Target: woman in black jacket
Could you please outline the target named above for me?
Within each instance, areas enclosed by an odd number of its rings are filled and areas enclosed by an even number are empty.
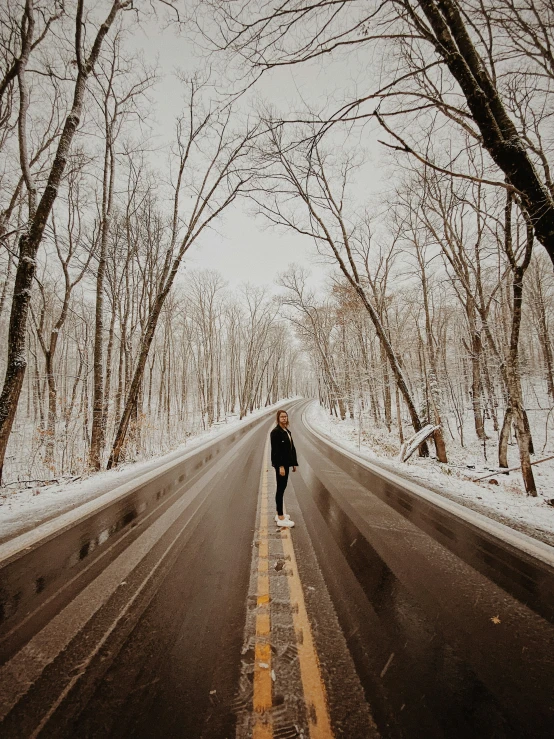
[[[296,452],[291,433],[288,428],[288,413],[280,409],[277,413],[277,425],[270,433],[271,445],[271,462],[276,472],[277,489],[276,494],[276,504],[277,512],[275,518],[277,525],[283,527],[294,527],[294,522],[290,520],[290,515],[283,515],[283,499],[288,480],[290,466],[295,473],[298,464]]]

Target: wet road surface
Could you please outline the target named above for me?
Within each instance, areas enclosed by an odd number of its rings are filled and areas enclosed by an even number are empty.
[[[554,575],[552,568],[444,516],[379,483],[302,427],[302,402],[291,408],[291,423],[300,460],[299,471],[290,475],[284,503],[297,526],[288,533],[273,524],[274,472],[268,465],[267,439],[273,416],[177,475],[169,471],[162,480],[148,485],[130,510],[127,498],[115,512],[109,508],[46,543],[47,563],[38,548],[0,564],[0,737],[196,737],[203,739],[242,737],[343,737],[365,739],[373,737],[550,737],[554,735]]]

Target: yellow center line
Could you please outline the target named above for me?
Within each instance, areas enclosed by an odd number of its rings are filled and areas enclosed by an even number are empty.
[[[266,445],[261,486],[258,562],[256,630],[253,705],[254,717],[252,739],[273,739],[273,729],[271,713],[272,703],[272,668],[270,638],[271,628],[269,604],[270,600],[269,586],[268,495],[268,445]],[[306,607],[292,540],[291,529],[283,528],[281,533],[284,556],[290,564],[288,582],[294,630],[296,635],[301,680],[306,707],[310,739],[333,739],[326,694]]]
[[[258,560],[256,633],[253,693],[253,708],[254,714],[253,739],[273,739],[273,734],[272,722],[270,710],[272,706],[272,672],[270,639],[269,582],[268,501],[268,491],[267,470],[268,452],[266,444],[261,485],[261,497]]]
[[[282,541],[285,558],[289,560],[291,569],[288,579],[294,629],[296,634],[301,678],[306,706],[310,739],[332,739],[334,735],[331,728],[326,692],[321,673],[319,663],[305,604],[302,586],[297,566],[291,533],[291,529],[282,529]]]

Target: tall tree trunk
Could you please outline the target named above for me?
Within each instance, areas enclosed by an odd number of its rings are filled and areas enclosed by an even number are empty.
[[[497,411],[498,403],[491,380],[486,353],[484,353],[483,356],[482,367],[489,404],[489,408],[493,421],[493,428],[495,432],[499,432],[499,427]]]
[[[124,395],[124,358],[126,342],[126,326],[124,322],[120,322],[120,328],[121,332],[119,346],[118,374],[117,381],[117,389],[115,399],[114,417],[116,424],[118,418],[120,418],[121,407]]]
[[[90,467],[95,470],[99,470],[105,441],[106,421],[105,415],[104,366],[104,299],[108,241],[111,227],[115,172],[115,158],[113,150],[112,132],[115,119],[110,122],[105,112],[105,142],[102,199],[102,218],[96,280],[96,297],[93,372],[93,405],[91,439],[89,462]],[[108,104],[106,98],[104,105]]]
[[[386,354],[383,345],[380,346],[381,356],[381,361],[383,377],[383,395],[384,407],[385,423],[388,431],[391,432],[392,418],[392,403],[390,383],[390,379]]]
[[[370,402],[374,423],[376,427],[380,427],[380,418],[379,405],[377,395],[377,390],[375,384],[376,369],[375,352],[373,342],[370,342],[370,366],[371,368],[368,379],[368,384],[370,396]]]
[[[510,433],[510,429],[513,418],[513,414],[511,406],[508,405],[506,408],[503,422],[499,438],[498,456],[499,462],[499,466],[503,468],[509,468],[507,451],[508,453],[508,441]]]
[[[487,436],[485,432],[483,415],[481,403],[482,390],[481,375],[481,363],[480,359],[481,353],[481,336],[476,330],[472,335],[471,340],[471,363],[472,375],[471,398],[475,428],[477,436],[480,440],[486,440]]]
[[[54,472],[54,454],[56,430],[57,400],[57,391],[55,378],[53,368],[53,357],[50,351],[46,354],[46,374],[48,393],[48,406],[46,432],[45,464],[49,468],[51,472]]]
[[[93,397],[91,443],[89,453],[89,464],[92,470],[99,470],[101,466],[101,458],[104,441],[104,425],[103,421],[104,399],[104,367],[103,360],[104,326],[103,306],[104,302],[104,282],[106,263],[106,255],[104,238],[101,242],[96,280],[96,298],[93,364]]]
[[[404,437],[402,425],[401,408],[399,391],[397,385],[395,389],[396,408],[397,424],[399,436],[399,441],[402,445],[404,441]]]
[[[534,454],[534,445],[530,426],[527,411],[523,407],[523,421],[526,432],[528,436],[529,442],[528,448],[530,454]]]
[[[427,385],[429,389],[435,424],[438,428],[433,433],[437,457],[438,461],[442,463],[448,462],[445,442],[442,427],[440,408],[440,393],[438,384],[437,365],[428,296],[429,292],[425,265],[423,259],[420,259],[421,269],[422,293],[425,318],[426,340],[426,347],[430,368]],[[421,254],[418,249],[418,256]]]
[[[111,393],[113,356],[114,340],[115,329],[116,311],[114,306],[111,317],[108,338],[106,357],[106,371],[104,387],[103,409],[102,413],[103,417],[103,426],[106,430],[109,408]]]
[[[537,300],[535,307],[537,314],[539,326],[538,336],[543,357],[547,390],[552,400],[554,400],[554,362],[550,334],[548,328],[542,286],[539,279]]]
[[[517,439],[520,455],[521,471],[527,494],[536,497],[537,491],[530,459],[531,437],[529,428],[525,420],[525,408],[524,408],[518,357],[523,298],[523,278],[526,266],[514,267],[512,264],[513,278],[512,288],[513,292],[513,300],[512,321],[508,360],[506,367],[506,379],[517,432]],[[509,197],[507,203],[506,210],[510,210],[506,217],[507,225],[506,230],[511,229],[511,198]],[[528,234],[528,239],[532,244],[532,234]],[[530,245],[527,249],[530,253]]]
[[[476,310],[474,297],[470,294],[466,294],[466,311],[468,319],[471,343],[469,352],[471,361],[471,372],[472,376],[471,391],[471,400],[476,433],[479,440],[486,440],[487,437],[485,432],[483,415],[481,403],[482,393],[481,368],[482,342],[480,333],[477,328],[476,321]]]

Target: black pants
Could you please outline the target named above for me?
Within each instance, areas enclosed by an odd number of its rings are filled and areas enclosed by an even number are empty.
[[[275,468],[276,474],[277,487],[275,501],[276,499],[276,504],[277,514],[282,517],[283,513],[283,499],[285,490],[287,485],[289,473],[289,467],[285,467],[285,475],[281,476],[279,473],[279,468]]]

